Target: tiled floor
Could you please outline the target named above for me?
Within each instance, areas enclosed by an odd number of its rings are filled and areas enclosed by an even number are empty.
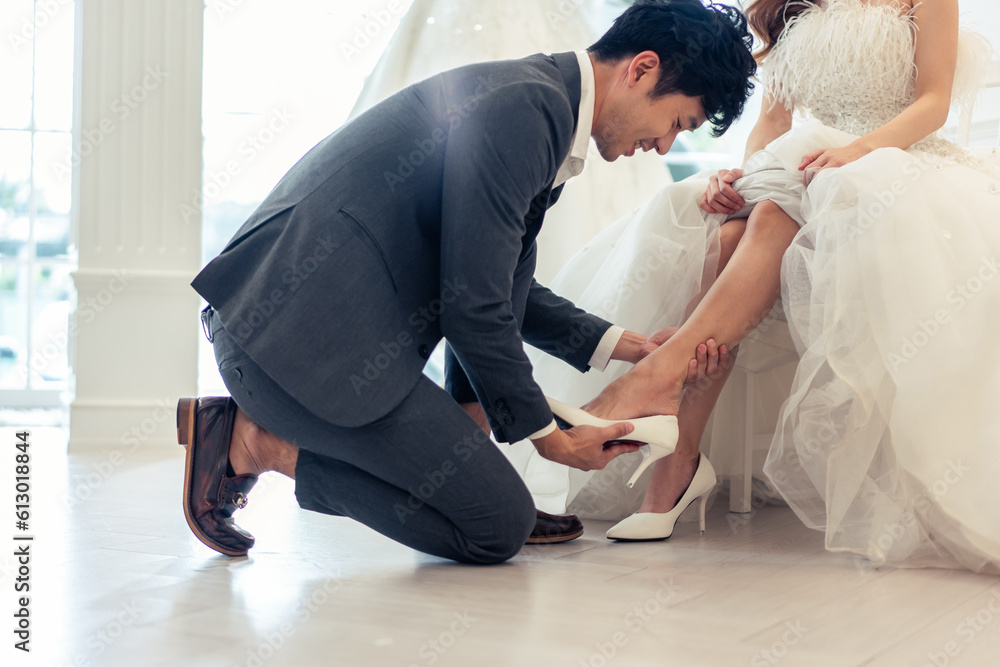
[[[249,558],[232,559],[212,552],[192,538],[180,509],[181,453],[59,455],[60,446],[35,447],[33,462],[32,654],[13,651],[9,629],[3,653],[19,665],[128,666],[166,665],[243,667],[328,665],[369,666],[646,665],[931,666],[1000,664],[1000,581],[994,577],[942,570],[873,570],[847,556],[824,552],[821,534],[805,529],[787,508],[765,507],[747,519],[725,513],[725,502],[715,502],[704,537],[688,522],[666,543],[615,544],[602,538],[608,524],[588,522],[586,536],[565,545],[527,547],[509,564],[484,568],[459,565],[415,553],[349,520],[303,512],[295,506],[291,482],[277,477],[259,485],[239,519],[259,540]],[[4,618],[14,610],[12,549],[3,548]]]

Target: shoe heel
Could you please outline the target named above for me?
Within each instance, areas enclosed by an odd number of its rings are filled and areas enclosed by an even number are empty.
[[[644,457],[640,464],[627,483],[627,488],[632,488],[648,467],[658,459],[652,456],[651,452],[648,453],[642,449]]]
[[[178,400],[177,411],[177,424],[178,444],[182,446],[190,445],[192,440],[195,426],[194,425],[197,398],[182,398]]]
[[[674,447],[667,448],[658,446],[652,444],[648,444],[646,449],[642,449],[644,458],[628,482],[626,487],[632,488],[644,472],[652,465],[663,458],[667,457],[674,452]]]
[[[706,523],[705,518],[706,506],[710,493],[706,493],[700,497],[700,533],[704,535],[706,528]]]

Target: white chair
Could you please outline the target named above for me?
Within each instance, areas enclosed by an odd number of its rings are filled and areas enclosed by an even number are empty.
[[[798,359],[794,344],[779,303],[762,325],[741,344],[737,362],[727,386],[732,384],[732,390],[744,394],[740,409],[732,417],[735,423],[742,423],[742,446],[737,453],[737,471],[730,480],[729,495],[729,511],[736,513],[752,512],[752,493],[753,453],[756,449],[755,444],[771,437],[757,434],[756,413],[756,376]],[[973,126],[974,109],[969,108],[959,116],[957,144],[969,147]],[[989,70],[986,87],[1000,89],[1000,61],[993,61]],[[997,144],[1000,147],[1000,127],[998,127]]]
[[[957,144],[968,147],[970,143],[974,109],[970,108],[962,113],[959,120]],[[993,61],[987,76],[986,89],[1000,88],[1000,61]],[[1000,146],[1000,132],[998,132],[997,145]]]
[[[770,436],[757,434],[757,399],[756,392],[757,376],[799,359],[789,328],[779,301],[762,323],[741,343],[737,361],[726,388],[742,395],[742,400],[737,402],[739,408],[733,418],[735,424],[742,423],[742,447],[737,448],[735,464],[736,470],[730,481],[729,494],[729,512],[745,513],[753,511],[751,486],[753,469],[753,453],[757,449],[756,444],[763,439],[770,441]],[[769,427],[772,433],[775,425],[770,423]]]

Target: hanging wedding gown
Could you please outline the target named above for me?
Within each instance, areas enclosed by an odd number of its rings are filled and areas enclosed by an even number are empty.
[[[590,0],[507,0],[500,2],[477,0],[414,0],[373,71],[367,80],[350,116],[355,116],[401,88],[448,69],[480,61],[518,58],[538,53],[551,53],[583,50],[596,41],[597,37],[585,18],[592,4]],[[567,182],[557,205],[548,211],[538,241],[536,278],[545,285],[575,252],[611,222],[651,196],[672,179],[661,158],[653,153],[639,155],[611,163],[603,162],[592,140],[584,172]]]
[[[975,156],[934,134],[906,150],[880,149],[843,168],[824,170],[804,189],[797,168],[802,156],[816,149],[842,146],[890,121],[914,100],[914,24],[911,15],[890,7],[867,6],[862,0],[831,0],[792,21],[763,66],[766,86],[781,101],[811,115],[748,160],[744,177],[734,185],[749,205],[769,198],[802,225],[782,264],[782,298],[775,310],[784,312],[800,359],[789,387],[773,390],[770,399],[784,400],[764,469],[772,484],[807,526],[825,531],[827,549],[855,553],[878,565],[962,567],[995,571],[1000,563],[1000,504],[994,495],[1000,476],[1000,157],[995,149]],[[724,216],[703,214],[696,205],[707,184],[707,172],[669,186],[590,242],[553,281],[552,288],[581,307],[640,333],[680,324],[715,276],[715,234]],[[542,508],[616,520],[636,510],[645,486],[628,492],[623,483],[636,465],[637,454],[620,457],[601,473],[584,473],[548,463],[526,443],[519,443],[507,450]],[[580,406],[629,368],[618,362],[603,372],[579,373],[559,361],[533,351],[536,378],[548,395]],[[963,31],[954,96],[957,103],[972,104],[989,56],[986,41]],[[708,454],[714,463],[727,453],[714,442]]]

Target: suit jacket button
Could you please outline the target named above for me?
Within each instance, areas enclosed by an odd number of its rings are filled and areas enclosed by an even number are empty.
[[[506,425],[510,425],[514,423],[514,418],[510,416],[506,416],[503,420],[503,421]]]
[[[428,359],[430,355],[430,350],[426,344],[421,344],[418,349],[419,356],[424,359]]]

